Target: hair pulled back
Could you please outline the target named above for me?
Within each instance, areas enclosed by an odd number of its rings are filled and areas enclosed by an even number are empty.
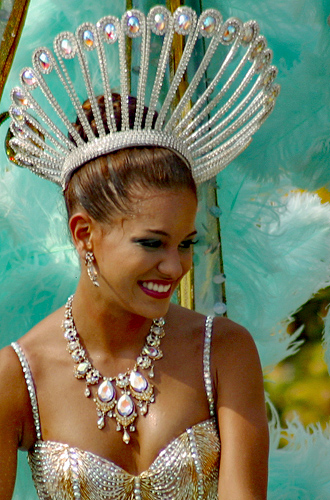
[[[149,146],[143,147],[126,148],[100,157],[85,164],[74,173],[64,193],[65,200],[69,219],[75,211],[81,207],[98,222],[109,223],[115,214],[129,212],[130,206],[133,199],[140,191],[152,188],[178,190],[188,188],[196,195],[196,186],[191,171],[180,157],[166,148]],[[113,94],[114,108],[117,130],[120,130],[121,117],[120,94]],[[129,97],[129,112],[130,128],[133,128],[136,106],[136,98]],[[89,100],[82,105],[87,118],[95,132],[95,124]],[[105,113],[104,96],[99,96],[98,103],[105,124]],[[82,138],[87,142],[87,138],[80,123],[78,118],[75,127]],[[147,111],[145,107],[142,125],[143,129]]]

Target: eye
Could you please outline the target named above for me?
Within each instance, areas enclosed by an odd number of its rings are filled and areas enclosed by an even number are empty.
[[[191,239],[187,239],[189,240],[184,240],[179,246],[179,248],[184,249],[189,249],[193,246],[198,243],[198,241],[197,239],[193,240]]]
[[[163,243],[162,242],[161,240],[157,239],[135,239],[134,242],[146,248],[152,249],[156,249],[161,247]]]

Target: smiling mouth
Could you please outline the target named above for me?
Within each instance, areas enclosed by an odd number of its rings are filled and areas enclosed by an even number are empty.
[[[166,285],[159,284],[151,282],[143,282],[142,285],[143,287],[153,291],[161,293],[168,292],[171,287],[171,285],[170,284]]]
[[[148,295],[158,298],[166,298],[171,295],[171,291],[172,285],[170,284],[164,284],[151,281],[142,281],[144,282],[139,282],[139,284],[142,290]]]

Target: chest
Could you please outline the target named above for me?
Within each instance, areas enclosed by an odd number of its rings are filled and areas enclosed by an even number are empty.
[[[99,499],[142,500],[170,499],[215,500],[217,496],[218,475],[220,454],[220,445],[215,420],[209,419],[193,426],[185,431],[162,450],[147,470],[137,475],[130,474],[120,467],[112,462],[89,452],[84,451],[55,442],[39,441],[30,453],[29,459],[35,484],[40,499],[71,500],[95,500]]]

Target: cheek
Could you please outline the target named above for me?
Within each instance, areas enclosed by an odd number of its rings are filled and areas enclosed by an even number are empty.
[[[182,260],[181,260],[184,271],[187,272],[191,269],[193,262],[193,254],[191,250],[190,252],[183,256]]]

